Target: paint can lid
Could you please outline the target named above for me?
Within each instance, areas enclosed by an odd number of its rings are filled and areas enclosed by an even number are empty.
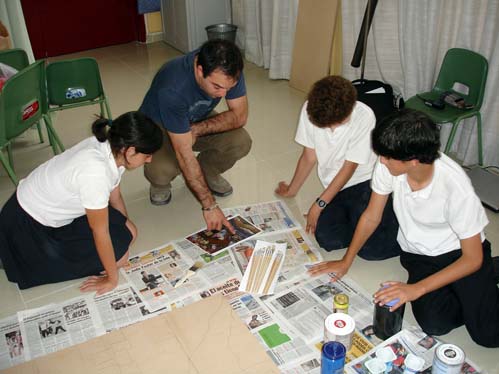
[[[442,344],[436,349],[435,353],[440,360],[444,363],[450,365],[458,365],[464,363],[465,357],[464,351],[456,345],[452,344]]]
[[[399,298],[395,298],[385,303],[383,306],[385,306],[389,308],[393,307],[396,304],[401,300]],[[380,290],[385,289],[390,287],[390,285],[383,285],[380,289]]]
[[[349,301],[349,297],[345,294],[341,294],[341,293],[334,296],[334,303],[338,305],[348,305]]]
[[[355,322],[353,318],[347,314],[341,313],[332,313],[326,318],[325,323],[325,328],[334,335],[338,335],[342,336],[347,335],[353,332],[355,328]]]
[[[322,346],[322,352],[328,359],[333,360],[337,360],[345,357],[346,353],[346,348],[342,343],[335,341],[331,341],[326,343]]]

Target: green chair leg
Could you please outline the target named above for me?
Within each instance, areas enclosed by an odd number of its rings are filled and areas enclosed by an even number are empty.
[[[457,132],[457,128],[460,121],[458,118],[456,121],[452,123],[452,128],[447,141],[444,151],[445,154],[448,154],[452,146],[456,132]]]
[[[8,174],[11,180],[15,186],[17,186],[19,182],[17,177],[13,169],[10,164],[1,150],[0,151],[0,160]]]
[[[8,158],[9,164],[14,171],[14,166],[13,155],[11,143],[10,142],[6,145],[8,156]]]
[[[44,139],[42,131],[40,122],[38,122],[37,125],[38,134],[40,139],[40,143],[44,143]]]
[[[49,114],[44,114],[44,116],[43,116],[49,136],[54,153],[55,154],[61,153],[65,151],[65,149],[59,137],[55,131],[53,127],[51,119]]]
[[[112,120],[112,115],[111,113],[109,104],[106,96],[104,96],[104,101],[107,111],[108,119]]]
[[[482,133],[482,129],[481,116],[480,112],[478,112],[476,118],[477,116],[477,131],[478,151],[478,162],[480,166],[483,166],[483,152]]]

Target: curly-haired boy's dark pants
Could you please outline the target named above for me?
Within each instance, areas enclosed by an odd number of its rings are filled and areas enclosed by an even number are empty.
[[[349,246],[353,236],[354,231],[361,215],[367,207],[371,195],[370,180],[369,180],[347,188],[339,192],[334,198],[324,209],[319,217],[315,233],[316,240],[321,247],[327,251],[342,249]],[[391,194],[384,210],[381,223],[361,249],[358,254],[361,258],[368,260],[381,260],[401,255],[401,249],[397,241],[397,236],[399,225],[393,210]]]

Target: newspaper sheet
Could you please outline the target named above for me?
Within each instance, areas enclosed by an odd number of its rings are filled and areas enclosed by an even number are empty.
[[[274,243],[286,243],[286,251],[285,260],[278,279],[279,283],[291,282],[296,279],[304,276],[306,270],[303,265],[314,263],[322,260],[319,249],[315,247],[307,237],[303,230],[293,230],[291,231],[267,234],[263,234],[258,237],[259,240]],[[250,239],[238,244],[231,249],[231,253],[241,275],[243,275],[247,267],[257,241],[256,239]]]
[[[191,277],[180,286],[175,288],[178,281],[183,278],[186,273],[193,263],[191,258],[183,254],[179,249],[171,244],[167,245],[148,251],[142,253],[129,259],[128,264],[121,269],[122,272],[135,291],[144,302],[147,308],[151,312],[155,312],[163,308],[166,308],[176,301],[180,300],[201,289],[206,288],[209,283],[202,275],[198,275]]]
[[[233,260],[228,250],[222,252],[216,256],[201,256],[203,265],[199,271],[208,281],[210,285],[221,283],[226,280],[230,278],[235,278],[239,277],[239,273],[236,268]]]
[[[275,201],[224,209],[224,215],[240,215],[253,224],[258,227],[266,233],[292,229],[301,228],[301,226],[291,213],[291,212],[284,202],[277,200]]]
[[[430,374],[431,372],[434,355],[436,349],[441,343],[438,339],[427,335],[421,330],[415,327],[408,329],[404,329],[381,344],[375,347],[364,355],[352,361],[345,366],[345,372],[348,374],[369,374],[370,372],[366,366],[366,362],[376,357],[376,351],[381,348],[388,347],[393,351],[396,357],[392,363],[393,367],[391,372],[396,373],[402,373],[405,368],[404,361],[406,356],[411,353],[424,359],[425,363],[423,370],[419,373],[426,374]],[[475,364],[467,359],[461,370],[462,374],[480,373],[481,369]]]
[[[40,308],[23,311],[18,312],[17,316],[20,323],[21,333],[23,340],[26,360],[33,359],[62,349],[70,346],[84,342],[92,338],[102,335],[106,332],[91,296],[86,296],[78,297],[59,304],[51,304]]]
[[[282,367],[293,364],[300,360],[305,356],[313,355],[314,349],[304,341],[304,339],[299,336],[293,336],[293,334],[286,330],[284,326],[279,322],[265,325],[253,332],[254,335],[263,346],[267,353],[278,367]]]
[[[139,321],[147,319],[155,315],[168,311],[168,309],[164,308],[152,313],[150,311],[133,289],[128,284],[119,287],[112,291],[95,297],[94,301],[104,326],[107,332],[124,327]]]
[[[316,301],[309,292],[300,285],[292,289],[276,295],[266,300],[267,306],[281,319],[287,322],[290,328],[295,331],[309,344],[321,340],[324,334],[324,321],[329,314],[331,314],[331,309]]]
[[[19,364],[25,361],[24,342],[17,316],[18,315],[14,315],[1,320],[0,321],[0,370]]]
[[[282,374],[320,374],[321,370],[321,361],[320,356],[318,357],[308,358],[301,361],[292,367],[291,368],[282,370]]]

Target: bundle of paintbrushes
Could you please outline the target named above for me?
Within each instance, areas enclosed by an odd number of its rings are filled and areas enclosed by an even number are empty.
[[[271,243],[258,240],[253,251],[252,255],[243,277],[239,290],[260,295],[273,294],[284,260],[286,248],[286,243]]]

